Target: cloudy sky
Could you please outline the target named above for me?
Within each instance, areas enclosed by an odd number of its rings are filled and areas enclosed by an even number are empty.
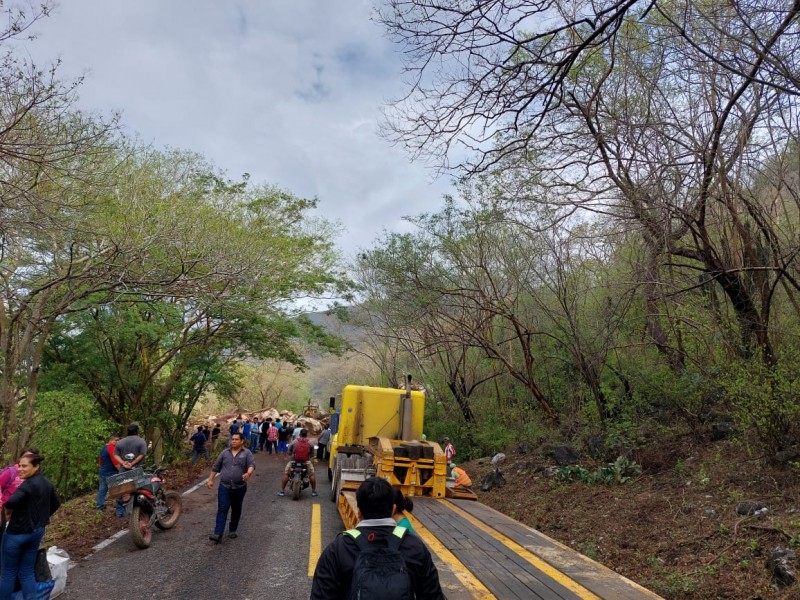
[[[408,156],[377,136],[381,105],[404,92],[398,48],[384,38],[382,29],[370,20],[373,0],[63,0],[52,16],[34,26],[38,37],[26,49],[39,64],[61,58],[63,78],[87,74],[80,92],[80,108],[100,112],[121,111],[126,129],[157,147],[177,147],[203,153],[234,179],[247,171],[254,181],[276,184],[300,196],[320,198],[320,214],[343,223],[347,231],[338,242],[345,256],[369,245],[384,230],[407,230],[400,217],[437,208],[451,184],[448,177],[438,177],[426,165],[411,163]]]

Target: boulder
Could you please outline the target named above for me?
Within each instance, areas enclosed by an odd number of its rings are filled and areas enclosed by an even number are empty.
[[[746,502],[741,502],[737,504],[736,509],[736,513],[743,516],[750,516],[754,515],[758,512],[766,508],[764,504],[759,502],[751,501]]]
[[[481,485],[481,490],[485,492],[495,488],[504,486],[506,482],[502,472],[498,469],[496,469],[487,473],[482,480]]]
[[[712,441],[717,441],[730,438],[735,434],[736,428],[732,418],[727,418],[716,422],[712,427],[711,432],[711,437]]]
[[[525,455],[526,454],[531,454],[534,450],[534,446],[528,441],[523,441],[518,444],[517,449],[517,453]]]
[[[580,454],[572,446],[566,445],[563,445],[553,448],[552,453],[556,463],[560,466],[565,466],[577,464],[580,459]]]
[[[794,562],[796,557],[795,553],[792,549],[776,547],[770,554],[768,561],[768,566],[776,582],[779,587],[786,587],[794,584],[796,580]]]

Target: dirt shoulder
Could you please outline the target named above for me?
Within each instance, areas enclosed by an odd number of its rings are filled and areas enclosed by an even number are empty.
[[[800,598],[800,583],[784,589],[776,589],[766,561],[774,547],[795,548],[800,545],[800,485],[797,472],[771,468],[758,458],[747,455],[739,445],[726,441],[703,447],[688,438],[677,440],[636,457],[646,467],[645,474],[624,485],[562,483],[542,472],[542,468],[554,464],[539,457],[510,452],[501,468],[507,483],[503,488],[479,493],[480,501],[546,534],[669,599],[695,599],[742,598],[783,599]],[[769,510],[763,517],[737,515],[737,504],[747,501],[760,502]],[[487,459],[465,464],[477,483],[492,468]]]
[[[106,501],[107,510],[99,511],[95,509],[95,493],[72,499],[64,504],[53,516],[47,528],[42,547],[55,545],[64,549],[68,552],[72,560],[79,560],[91,554],[95,546],[117,532],[127,527],[127,521],[116,517],[112,499]],[[165,477],[166,485],[168,489],[181,491],[197,483],[210,467],[210,463],[193,466],[189,461],[171,466]]]

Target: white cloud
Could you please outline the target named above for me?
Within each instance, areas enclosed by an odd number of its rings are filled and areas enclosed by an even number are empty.
[[[403,92],[398,53],[370,18],[372,2],[361,0],[338,1],[320,0],[218,2],[209,0],[140,0],[136,1],[64,0],[53,15],[36,26],[39,37],[28,49],[40,63],[63,58],[62,77],[74,77],[86,71],[88,77],[81,89],[81,108],[98,112],[122,111],[126,127],[158,147],[170,146],[195,150],[207,156],[234,178],[248,171],[254,180],[277,184],[305,197],[318,196],[322,215],[342,221],[350,233],[339,241],[346,255],[368,245],[382,229],[404,230],[400,216],[433,209],[449,186],[444,178],[432,182],[432,173],[421,166],[409,164],[408,157],[376,135],[381,103]]]

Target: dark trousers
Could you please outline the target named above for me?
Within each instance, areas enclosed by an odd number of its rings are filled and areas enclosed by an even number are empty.
[[[328,453],[327,445],[318,445],[316,452],[316,456],[318,461],[327,460],[329,456],[329,451]]]
[[[243,500],[247,490],[246,484],[236,489],[227,487],[221,483],[218,489],[218,508],[216,517],[215,534],[219,536],[223,535],[227,518],[228,512],[231,511],[231,518],[229,528],[229,533],[237,531],[238,526],[242,510]]]

